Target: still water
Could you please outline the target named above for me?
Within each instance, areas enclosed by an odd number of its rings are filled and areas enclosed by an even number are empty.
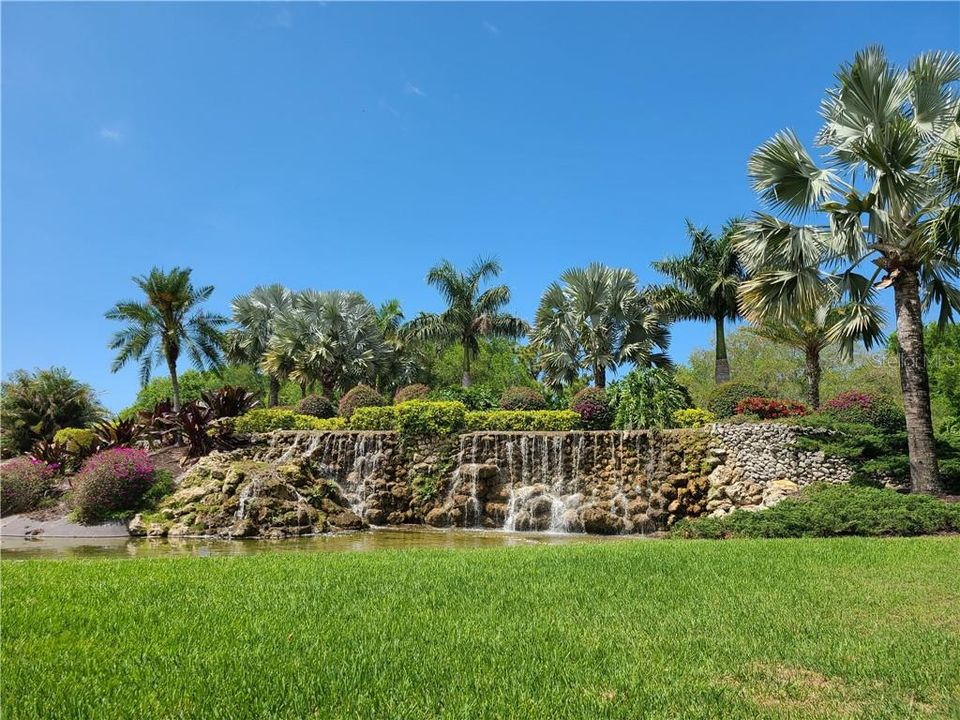
[[[296,551],[305,552],[361,552],[394,549],[441,548],[488,548],[518,546],[642,541],[638,536],[608,537],[580,534],[520,533],[496,531],[461,530],[399,529],[391,528],[277,540],[155,539],[119,537],[115,538],[60,538],[28,539],[17,537],[3,537],[0,541],[0,556],[5,560],[92,558],[134,558],[196,556],[229,556]]]

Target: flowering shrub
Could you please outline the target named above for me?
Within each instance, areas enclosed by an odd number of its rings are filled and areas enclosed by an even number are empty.
[[[53,479],[56,473],[56,468],[36,459],[25,457],[18,457],[0,464],[0,515],[5,516],[28,511],[36,508],[44,498],[50,494],[54,485]]]
[[[336,415],[335,409],[333,403],[327,398],[320,395],[313,394],[301,399],[297,406],[297,413],[324,419],[331,418]]]
[[[804,415],[808,413],[807,407],[801,403],[790,400],[779,400],[774,398],[758,397],[748,397],[737,403],[735,415],[751,414],[765,420]]]
[[[762,388],[748,383],[728,382],[715,386],[709,396],[705,408],[719,418],[726,418],[735,414],[737,405],[740,401],[750,397],[761,397],[766,393]]]
[[[500,408],[504,410],[543,410],[547,409],[547,402],[541,393],[532,388],[519,386],[507,388],[503,393],[500,400]]]
[[[894,432],[903,431],[905,424],[904,412],[889,399],[869,393],[851,390],[839,394],[823,405],[821,413],[841,422],[869,424],[888,432]]]
[[[86,522],[101,519],[112,513],[136,509],[155,480],[155,470],[152,462],[144,451],[131,448],[116,448],[103,451],[89,458],[84,464],[74,484],[75,488],[73,499],[79,520]]]
[[[362,407],[383,406],[388,404],[384,397],[371,387],[362,384],[355,387],[343,395],[339,402],[339,416],[349,420],[355,409]]]
[[[697,408],[689,408],[674,411],[673,416],[674,425],[679,428],[701,428],[716,421],[716,416],[711,412]]]
[[[569,408],[579,415],[581,426],[587,430],[608,430],[612,425],[615,415],[615,411],[602,388],[590,387],[581,390],[575,394]]]
[[[431,391],[427,385],[423,384],[410,384],[398,389],[394,398],[394,403],[397,404],[413,400],[426,400]]]

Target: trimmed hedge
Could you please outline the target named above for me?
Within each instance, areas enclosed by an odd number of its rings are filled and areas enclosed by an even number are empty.
[[[427,436],[442,436],[455,434],[461,432],[465,425],[466,408],[463,403],[456,401],[441,402],[419,401],[409,401],[396,406],[397,420],[397,428],[402,438],[406,437]]]
[[[541,393],[530,387],[517,386],[508,388],[502,393],[499,405],[502,410],[525,410],[529,411],[544,410],[548,408],[547,402]]]
[[[346,420],[338,417],[325,419],[299,414],[290,409],[280,408],[262,408],[253,410],[236,419],[234,423],[234,430],[239,433],[257,433],[270,432],[276,430],[334,430],[345,429],[347,425]]]
[[[339,402],[338,412],[339,416],[349,420],[356,409],[360,407],[367,407],[384,406],[389,404],[383,396],[374,389],[366,385],[361,384],[353,388],[343,395]]]
[[[893,490],[851,485],[832,485],[819,483],[806,487],[798,497],[785,499],[773,507],[757,511],[737,510],[723,518],[705,517],[683,520],[673,529],[673,535],[684,538],[787,537],[823,537],[847,535],[876,536],[901,536],[960,531],[960,503],[948,503],[927,495],[904,495]]]
[[[336,411],[331,400],[324,396],[320,395],[312,394],[300,400],[296,407],[297,413],[323,419],[328,419],[336,416]]]
[[[679,428],[701,428],[717,421],[717,417],[709,411],[697,408],[689,408],[675,411],[672,416],[674,424]]]
[[[580,416],[572,410],[507,411],[499,411],[472,411],[466,413],[466,428],[467,432],[488,431],[565,431],[578,429],[580,425]]]
[[[426,400],[432,390],[425,384],[416,383],[407,385],[398,389],[394,397],[394,404],[399,404],[414,400]]]
[[[360,407],[355,410],[349,422],[349,429],[354,430],[394,430],[397,426],[397,408],[393,406],[385,406],[379,407],[374,406],[370,407]]]
[[[581,390],[574,395],[569,408],[578,414],[583,428],[589,430],[609,430],[615,419],[615,409],[608,398],[604,389],[595,387],[589,387]]]
[[[763,388],[752,384],[735,382],[727,382],[714,387],[710,393],[705,408],[719,418],[726,418],[735,415],[738,403],[751,397],[762,397],[766,394]]]

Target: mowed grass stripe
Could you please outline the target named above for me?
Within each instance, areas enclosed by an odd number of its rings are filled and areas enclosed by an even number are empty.
[[[358,554],[284,554],[232,557],[129,560],[2,562],[2,709],[4,718],[114,717],[199,718],[555,718],[960,717],[960,537],[881,540],[675,541],[494,549],[388,551]]]

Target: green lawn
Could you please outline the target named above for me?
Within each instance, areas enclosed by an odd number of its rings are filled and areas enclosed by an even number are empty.
[[[632,542],[500,549],[387,551],[356,554],[284,554],[207,558],[2,562],[2,716],[6,718],[466,718],[960,718],[960,537],[914,539],[878,539]]]

